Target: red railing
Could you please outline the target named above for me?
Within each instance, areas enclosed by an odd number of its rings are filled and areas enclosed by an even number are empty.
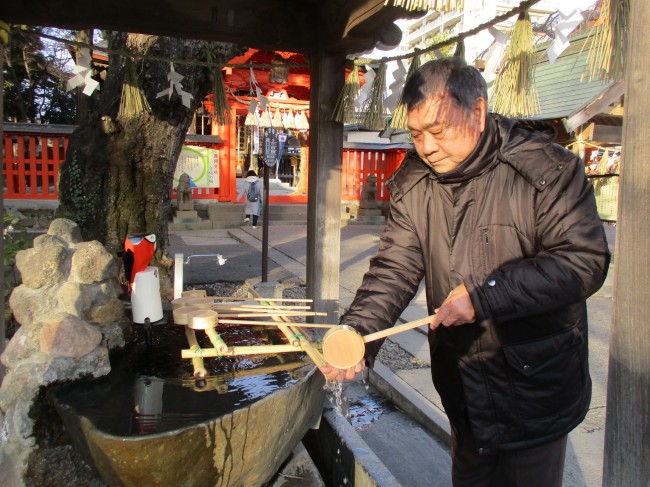
[[[4,174],[4,199],[33,199],[56,200],[58,196],[57,181],[60,163],[64,160],[67,147],[69,134],[72,130],[53,128],[51,133],[41,132],[24,132],[20,133],[5,131],[3,168]]]
[[[378,148],[374,143],[371,148],[363,148],[363,144],[355,144],[359,147],[344,148],[342,160],[342,180],[341,197],[343,201],[358,201],[368,177],[373,174],[377,176],[377,200],[384,201],[389,200],[390,196],[385,185],[386,180],[395,172],[404,159],[407,149],[402,147],[396,148]]]
[[[60,165],[64,160],[70,134],[76,127],[32,124],[5,124],[3,169],[4,173],[4,199],[33,199],[54,200],[58,199],[57,179]],[[342,156],[341,193],[341,201],[358,201],[369,174],[377,175],[377,199],[385,201],[390,198],[384,183],[399,166],[403,160],[407,149],[402,146],[370,144],[355,143],[344,147]],[[234,161],[230,161],[229,157],[224,157],[221,172],[220,188],[194,188],[193,197],[197,199],[219,199],[219,201],[236,201]],[[277,203],[307,203],[306,196],[286,196],[274,195],[271,199]],[[228,190],[221,193],[221,187]],[[175,191],[171,195],[175,199]]]

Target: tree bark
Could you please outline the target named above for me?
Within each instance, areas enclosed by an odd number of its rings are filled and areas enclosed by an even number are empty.
[[[111,253],[122,250],[126,236],[138,233],[155,233],[158,247],[152,264],[160,267],[161,283],[164,299],[171,296],[170,266],[173,261],[168,256],[168,222],[170,218],[172,178],[187,130],[199,105],[211,89],[211,69],[194,65],[174,64],[175,71],[184,76],[181,82],[183,90],[193,95],[189,108],[184,106],[180,96],[175,92],[169,97],[156,98],[156,94],[169,87],[168,74],[171,68],[168,61],[134,58],[140,88],[151,106],[151,112],[128,116],[118,113],[124,80],[124,56],[111,54],[106,79],[102,87],[98,108],[71,136],[65,161],[60,170],[60,202],[64,215],[76,221],[80,226],[85,239],[101,241]],[[209,49],[213,53],[212,62],[224,63],[242,50],[234,45],[133,34],[113,33],[108,36],[109,48],[170,58],[203,61]]]

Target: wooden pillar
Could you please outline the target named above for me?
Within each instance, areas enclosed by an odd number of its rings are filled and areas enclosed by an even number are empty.
[[[4,215],[4,204],[3,200],[4,188],[4,178],[3,174],[4,158],[4,154],[2,149],[4,146],[4,134],[3,125],[4,115],[3,111],[4,101],[3,96],[4,90],[0,88],[0,156],[3,160],[0,170],[0,215]],[[5,314],[4,283],[4,277],[0,281],[0,309],[0,355],[5,350]],[[3,77],[5,52],[5,47],[0,41],[0,87],[4,87],[4,81]],[[0,384],[2,384],[5,372],[4,366],[0,362]],[[0,255],[4,255],[4,237],[0,238]],[[4,265],[4,258],[0,263],[0,269],[3,277],[5,272]],[[4,231],[4,220],[0,225],[0,229]]]
[[[343,141],[343,127],[341,123],[331,121],[331,116],[344,82],[345,70],[345,55],[341,53],[331,53],[319,52],[310,57],[311,81],[308,198],[307,251],[307,265],[306,272],[308,297],[314,299],[314,310],[327,313],[327,317],[316,317],[315,322],[329,323],[338,321],[340,253],[341,158]]]
[[[650,206],[650,178],[647,161],[650,150],[650,128],[646,117],[650,110],[650,59],[647,54],[648,41],[647,28],[650,22],[650,2],[632,1],[631,8],[625,86],[625,121],[623,127],[623,137],[615,259],[616,279],[610,347],[608,381],[603,483],[604,487],[644,487],[648,485],[650,473],[650,324],[647,319],[650,314],[650,218],[647,211]]]

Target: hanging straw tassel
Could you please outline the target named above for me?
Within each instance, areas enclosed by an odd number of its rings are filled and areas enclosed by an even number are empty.
[[[596,78],[606,81],[615,81],[624,78],[625,62],[629,25],[630,0],[602,0],[599,22],[592,30],[592,37],[591,46],[587,60],[587,68],[590,81]]]
[[[295,119],[290,109],[287,109],[286,113],[283,115],[282,120],[284,128],[288,130],[289,129],[296,129],[295,120]]]
[[[402,102],[403,92],[402,90],[398,104],[392,115],[390,123],[390,127],[396,129],[401,129],[405,130],[408,129],[408,121],[406,105]],[[420,67],[421,63],[420,55],[416,52],[413,58],[406,76],[404,84],[405,84],[415,71]]]
[[[370,92],[364,107],[365,114],[363,123],[366,128],[373,130],[382,130],[386,124],[386,110],[383,104],[383,100],[385,92],[386,80],[386,63],[381,63],[370,88]]]
[[[134,65],[130,57],[126,57],[125,62],[125,74],[120,105],[118,112],[118,117],[123,117],[127,118],[143,114],[147,114],[151,113],[151,108],[146,98],[138,86],[137,77]]]
[[[268,107],[267,109],[263,111],[261,117],[260,116],[259,126],[263,128],[270,128],[273,126],[271,118],[268,112]]]
[[[244,123],[245,126],[255,126],[259,125],[259,121],[257,117],[257,114],[255,113],[248,112]]]
[[[296,116],[296,120],[295,124],[297,129],[301,131],[304,131],[309,130],[309,123],[304,111],[301,111],[299,115]]]
[[[230,125],[232,122],[232,117],[229,103],[226,94],[222,72],[220,68],[215,68],[213,76],[213,97],[214,101],[213,110],[213,117],[219,125]]]
[[[460,38],[458,42],[457,41],[456,49],[453,56],[456,57],[464,58],[465,56],[465,46],[464,39]]]
[[[503,59],[490,99],[493,111],[507,116],[518,117],[525,117],[534,115],[539,109],[539,103],[534,82],[534,53],[533,48],[532,25],[528,14],[525,10],[520,15],[514,26],[510,42]]]
[[[335,121],[346,124],[351,124],[356,123],[356,118],[354,102],[358,95],[360,87],[359,72],[359,66],[355,63],[346,80],[343,88],[339,96],[332,118]]]
[[[272,127],[282,129],[283,127],[282,116],[280,110],[281,109],[276,109],[273,116],[272,121]]]

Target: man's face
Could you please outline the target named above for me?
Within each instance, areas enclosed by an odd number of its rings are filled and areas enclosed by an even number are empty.
[[[485,127],[486,105],[484,98],[478,98],[469,114],[455,105],[446,93],[441,93],[428,98],[408,113],[408,126],[412,136],[416,150],[422,160],[439,173],[446,173],[454,169],[470,155],[476,146]]]

